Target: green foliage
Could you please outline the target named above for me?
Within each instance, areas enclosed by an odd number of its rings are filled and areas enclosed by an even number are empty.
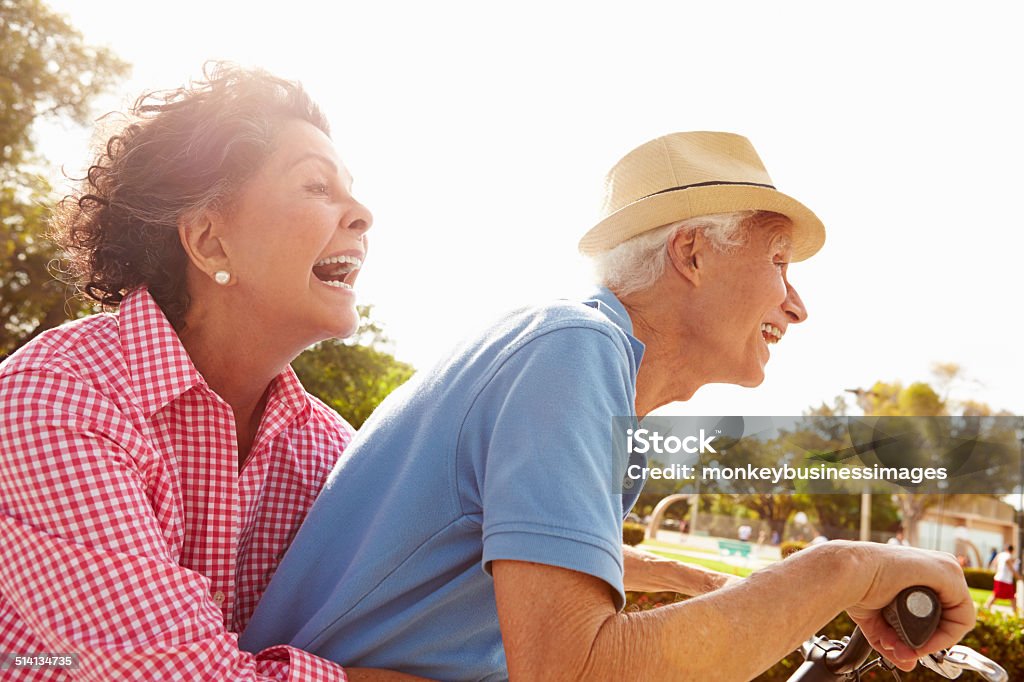
[[[974,629],[965,636],[962,643],[995,661],[1006,669],[1010,680],[1024,680],[1024,621],[997,613],[981,611]],[[754,682],[785,682],[804,661],[799,653],[793,653],[756,678]],[[847,614],[841,613],[820,632],[833,640],[852,633],[853,623]],[[900,672],[900,679],[906,682],[934,682],[941,677],[919,665],[910,673]],[[867,682],[881,682],[893,679],[890,672],[872,670],[860,678]],[[968,679],[968,672],[961,679]]]
[[[861,504],[861,496],[857,494],[836,493],[830,494],[819,493],[809,496],[817,521],[816,525],[827,538],[834,539],[859,539]],[[877,531],[888,531],[899,526],[899,513],[890,495],[871,495],[871,529]],[[820,489],[834,482],[829,482],[821,482]]]
[[[644,525],[635,523],[623,523],[623,540],[624,544],[631,546],[637,545],[644,541],[646,529]]]
[[[901,390],[897,398],[898,409],[901,414],[919,416],[939,416],[945,414],[945,403],[928,383],[916,382]]]
[[[47,265],[57,257],[56,249],[44,237],[48,214],[46,207],[55,202],[49,183],[25,166],[42,162],[36,158],[32,127],[37,120],[62,118],[85,124],[90,116],[90,102],[129,69],[107,49],[88,46],[73,27],[38,0],[0,0],[0,74],[5,74],[0,80],[0,360],[40,332],[93,310],[83,302],[68,299],[66,287],[52,278]]]
[[[372,306],[359,306],[361,325],[353,341],[346,342],[331,340],[320,343],[301,354],[292,364],[305,388],[335,410],[355,427],[359,428],[383,399],[411,377],[415,370],[409,365],[399,361],[381,348],[387,343],[378,324],[371,319]]]
[[[803,549],[808,546],[808,543],[800,541],[785,541],[780,546],[780,552],[782,557],[785,558]]]
[[[736,496],[738,504],[755,513],[761,519],[769,523],[772,530],[778,532],[780,537],[784,536],[785,526],[790,517],[797,512],[807,510],[810,506],[809,496],[798,494],[744,494]]]
[[[44,179],[25,175],[19,190],[10,185],[0,186],[0,360],[36,335],[67,320],[93,312],[93,308],[82,299],[74,297],[71,288],[51,276],[49,268],[59,255],[54,245],[42,236],[46,229],[48,193],[49,188]],[[22,200],[18,195],[28,196]]]
[[[878,381],[867,391],[859,391],[858,396],[860,405],[866,415],[877,416],[940,416],[948,414],[947,401],[939,395],[931,385],[925,382],[916,382],[904,387],[899,382],[889,383]]]
[[[0,0],[0,70],[6,77],[0,80],[0,163],[6,171],[31,160],[34,148],[30,133],[33,123],[39,118],[65,118],[84,124],[90,120],[90,101],[128,72],[128,65],[105,48],[86,45],[80,33],[61,15],[54,12],[39,0]]]
[[[991,592],[994,588],[994,572],[986,569],[965,567],[964,572],[966,582],[969,588],[983,589]]]

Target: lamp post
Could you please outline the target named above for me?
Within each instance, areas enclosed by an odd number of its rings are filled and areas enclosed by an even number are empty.
[[[1019,488],[1018,511],[1018,529],[1017,546],[1019,566],[1024,567],[1024,416],[1021,421],[1016,430],[1017,437],[1020,444],[1019,475],[1018,484]]]
[[[860,533],[859,540],[868,542],[871,538],[871,493],[866,489],[861,494],[860,509],[861,513],[860,518]],[[861,388],[845,389],[845,392],[853,394],[857,397],[858,404],[864,412],[865,416],[868,415],[870,406],[869,398],[878,396],[875,392]]]

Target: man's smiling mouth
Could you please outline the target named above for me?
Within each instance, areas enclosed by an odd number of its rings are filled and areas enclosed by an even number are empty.
[[[761,328],[762,336],[767,344],[777,344],[783,335],[783,333],[779,328],[772,324],[768,323],[762,323]]]

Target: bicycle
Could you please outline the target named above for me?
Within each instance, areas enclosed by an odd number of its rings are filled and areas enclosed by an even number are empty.
[[[871,669],[878,668],[889,670],[898,681],[900,678],[895,666],[881,656],[868,660],[874,651],[858,626],[850,636],[837,640],[830,640],[821,636],[815,636],[807,640],[799,650],[806,660],[787,682],[851,682],[860,680],[862,675]],[[941,606],[934,591],[926,587],[918,586],[905,589],[883,611],[886,620],[897,632],[906,644],[916,649],[924,645],[935,631],[941,616]],[[964,670],[976,672],[989,682],[1008,682],[1008,673],[995,662],[965,646],[959,644],[918,660],[920,664],[948,679],[957,679]]]

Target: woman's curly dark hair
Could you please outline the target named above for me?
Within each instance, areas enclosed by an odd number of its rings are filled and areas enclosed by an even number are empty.
[[[67,252],[66,268],[84,295],[104,305],[117,305],[130,290],[145,285],[170,321],[179,326],[190,303],[185,283],[187,257],[179,238],[178,221],[206,208],[227,208],[237,188],[256,172],[272,151],[278,130],[285,121],[299,119],[310,123],[329,135],[327,119],[298,83],[277,78],[265,72],[217,62],[205,66],[204,79],[177,90],[147,93],[136,101],[122,130],[110,138],[91,166],[77,193],[63,199],[55,212],[50,236]]]

